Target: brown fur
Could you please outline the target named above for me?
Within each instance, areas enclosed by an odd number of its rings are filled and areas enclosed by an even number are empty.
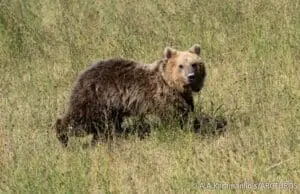
[[[204,65],[199,56],[200,52],[200,47],[196,44],[196,49],[192,47],[190,51],[182,52],[169,48],[165,48],[165,58],[148,65],[143,64],[135,61],[123,59],[112,59],[99,62],[88,68],[79,75],[76,81],[70,97],[67,113],[61,118],[57,120],[55,126],[58,139],[66,146],[68,141],[68,136],[73,135],[80,136],[83,134],[93,134],[93,138],[92,143],[97,143],[100,133],[107,133],[111,134],[123,131],[121,126],[124,117],[133,116],[137,116],[141,118],[149,114],[153,114],[163,118],[171,115],[179,120],[185,119],[188,114],[194,108],[192,93],[193,91],[198,92],[202,88],[204,79],[206,75]],[[195,80],[197,83],[189,83],[186,77],[188,72],[194,72],[196,76]],[[196,67],[191,68],[191,64],[196,64]],[[178,65],[183,65],[179,70]]]

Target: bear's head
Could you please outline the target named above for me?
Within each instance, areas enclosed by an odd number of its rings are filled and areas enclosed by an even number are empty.
[[[172,48],[168,47],[165,48],[164,53],[165,63],[163,69],[163,75],[167,83],[173,88],[181,92],[189,91],[198,92],[202,89],[206,75],[206,71],[204,63],[200,56],[201,50],[200,45],[196,44],[187,51],[178,51]]]

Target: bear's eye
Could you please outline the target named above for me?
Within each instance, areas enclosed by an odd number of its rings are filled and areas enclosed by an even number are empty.
[[[195,63],[191,65],[194,69],[197,68],[197,64]]]
[[[179,66],[180,69],[183,69],[183,65],[181,63]]]

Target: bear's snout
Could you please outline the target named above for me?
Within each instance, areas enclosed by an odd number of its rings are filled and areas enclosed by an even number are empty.
[[[195,73],[189,73],[187,77],[188,77],[188,79],[189,83],[190,83],[194,82],[195,78]]]

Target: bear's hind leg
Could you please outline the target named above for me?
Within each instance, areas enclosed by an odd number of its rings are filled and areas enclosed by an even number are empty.
[[[66,147],[68,143],[68,131],[67,126],[66,119],[64,119],[58,118],[55,124],[56,136],[58,139],[62,144],[62,145]]]
[[[103,133],[104,124],[103,123],[98,121],[93,121],[95,122],[92,122],[90,134],[91,132],[92,134],[91,146],[94,147],[98,144],[99,141],[101,136],[100,137],[101,133]]]
[[[100,139],[100,137],[99,133],[93,133],[92,139],[91,142],[91,146],[94,147],[97,145]]]

